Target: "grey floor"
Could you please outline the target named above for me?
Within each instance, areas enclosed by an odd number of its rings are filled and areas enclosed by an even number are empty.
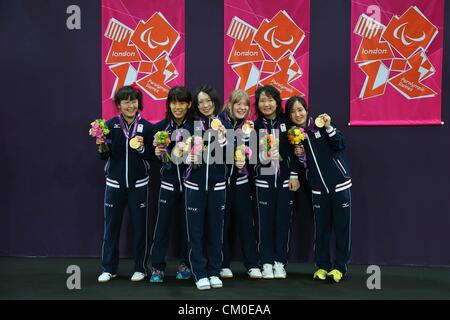
[[[86,299],[177,300],[289,300],[354,299],[361,300],[384,299],[450,299],[450,268],[401,267],[381,266],[381,290],[369,290],[366,283],[369,276],[366,272],[368,266],[358,265],[350,265],[348,278],[338,284],[312,281],[313,264],[291,264],[287,266],[288,278],[284,280],[252,280],[246,276],[244,267],[238,262],[231,263],[235,274],[235,278],[224,280],[224,288],[205,291],[197,291],[192,280],[176,280],[174,276],[175,272],[176,262],[169,262],[164,284],[151,284],[147,281],[136,283],[132,283],[129,279],[133,271],[133,262],[129,259],[121,259],[119,277],[106,284],[97,283],[100,261],[96,259],[64,258],[22,258],[0,257],[0,300],[21,299]],[[69,276],[66,272],[69,265],[79,266],[81,271],[81,290],[69,290],[66,283]]]

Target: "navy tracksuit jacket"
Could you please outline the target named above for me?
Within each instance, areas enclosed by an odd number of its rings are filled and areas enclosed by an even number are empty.
[[[312,191],[312,197],[315,227],[315,258],[317,267],[329,271],[334,267],[345,274],[347,270],[347,266],[351,253],[351,188],[352,184],[349,166],[344,155],[345,143],[343,134],[332,125],[328,132],[325,128],[317,129],[311,117],[307,131],[308,137],[304,142],[308,170],[306,175]],[[330,239],[333,227],[336,237],[336,258],[334,264],[331,263],[330,254]]]
[[[152,158],[152,147],[153,125],[142,118],[137,125],[136,135],[144,136],[144,148],[139,151],[132,149],[129,145],[129,141],[125,136],[119,122],[120,115],[106,122],[110,132],[106,138],[112,140],[108,145],[109,151],[100,154],[100,158],[107,161],[105,166],[106,182],[104,205],[104,233],[102,249],[102,271],[117,274],[119,259],[119,239],[124,208],[128,205],[133,231],[133,244],[135,263],[134,269],[138,272],[147,273],[147,266],[149,255],[148,226],[148,202],[149,162]],[[137,118],[129,125],[124,121],[129,136]]]
[[[276,130],[278,130],[279,136],[279,152],[281,157],[281,161],[268,161],[262,157],[263,151],[258,142],[258,163],[254,169],[254,175],[256,190],[257,209],[259,224],[259,233],[258,237],[260,257],[262,264],[272,264],[276,261],[285,264],[287,263],[287,256],[289,249],[289,234],[293,205],[293,192],[289,190],[289,179],[298,179],[299,163],[294,154],[293,149],[289,144],[287,136],[287,131],[290,127],[290,123],[284,114],[279,114],[274,121],[263,117],[258,117],[255,122],[255,129],[258,134],[258,141],[268,134],[272,134],[276,137]]]
[[[205,147],[201,164],[189,166],[186,170],[184,183],[185,191],[185,208],[189,247],[189,258],[192,272],[195,281],[209,276],[219,276],[223,259],[222,250],[226,192],[226,180],[227,168],[224,162],[227,140],[219,141],[217,133],[211,130],[206,133],[203,143]],[[198,117],[190,128],[191,135],[197,134],[202,137],[210,127],[212,119],[203,117]],[[213,159],[218,153],[222,152],[220,163],[213,163]],[[226,128],[228,123],[223,123]]]
[[[237,231],[240,240],[241,250],[244,260],[244,264],[247,269],[255,268],[259,268],[259,259],[257,249],[256,234],[253,216],[252,193],[252,179],[251,174],[252,168],[247,159],[246,169],[240,172],[234,163],[228,165],[227,190],[223,250],[224,257],[222,265],[223,268],[230,268],[230,264],[233,235],[230,231]],[[222,122],[229,122],[231,127],[235,130],[242,129],[243,120],[234,121],[224,112]],[[236,135],[234,137],[234,149],[239,145],[249,145],[249,137]],[[229,138],[227,143],[232,144],[232,142]]]
[[[179,228],[178,232],[180,236],[180,250],[182,257],[182,262],[189,266],[188,253],[187,234],[185,220],[183,180],[184,172],[187,166],[183,163],[174,163],[171,161],[168,163],[162,163],[161,171],[161,181],[158,204],[158,214],[153,237],[153,242],[151,250],[152,262],[152,266],[156,269],[164,271],[166,266],[165,258],[167,253],[169,238],[170,227],[174,218],[179,220]],[[155,132],[160,131],[167,131],[171,134],[180,130],[185,129],[187,134],[188,123],[184,122],[179,125],[172,119],[165,119],[156,124]],[[176,141],[175,137],[167,148],[167,152],[171,153]]]

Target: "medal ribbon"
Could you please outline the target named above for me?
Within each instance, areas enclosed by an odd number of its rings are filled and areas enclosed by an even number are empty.
[[[119,115],[119,120],[120,126],[127,140],[131,138],[129,136],[134,137],[136,133],[138,124],[140,122],[141,118],[141,117],[140,113],[137,113],[133,127],[131,131],[131,135],[129,135],[129,133],[126,125],[122,115]]]

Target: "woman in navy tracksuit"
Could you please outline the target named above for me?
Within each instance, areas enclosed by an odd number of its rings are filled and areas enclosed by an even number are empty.
[[[262,275],[263,279],[283,278],[287,276],[285,268],[289,246],[289,234],[293,204],[293,192],[299,188],[298,175],[299,166],[298,161],[294,161],[295,156],[288,142],[287,133],[289,126],[287,117],[282,113],[280,92],[274,86],[265,86],[257,89],[255,93],[257,117],[255,124],[255,129],[260,140],[271,134],[279,139],[278,145],[268,152],[258,142],[258,163],[254,169],[259,227],[259,252],[263,266]]]
[[[132,277],[131,281],[140,281],[144,279],[147,273],[147,266],[149,254],[149,244],[147,230],[148,216],[147,209],[148,187],[149,177],[148,170],[153,151],[151,145],[153,133],[153,125],[142,118],[138,110],[143,110],[142,94],[136,86],[124,86],[115,94],[114,101],[120,111],[120,115],[106,122],[110,132],[106,137],[106,141],[97,138],[97,144],[107,143],[108,151],[100,153],[100,158],[107,161],[105,166],[106,180],[106,186],[104,204],[104,233],[102,251],[102,263],[103,273],[98,277],[98,282],[106,282],[117,275],[119,260],[119,238],[124,208],[128,205],[133,231],[133,241],[135,264],[135,272]],[[140,148],[136,149],[130,148],[130,140],[133,136],[138,138]]]
[[[344,154],[345,144],[343,135],[331,122],[330,116],[326,114],[321,115],[323,127],[319,128],[315,125],[313,119],[308,117],[308,111],[306,101],[301,97],[296,96],[290,98],[286,104],[286,113],[291,119],[294,124],[305,129],[307,134],[307,139],[302,143],[304,147],[296,146],[296,155],[304,161],[304,154],[306,154],[307,176],[312,192],[312,196],[315,226],[315,258],[317,269],[314,275],[315,279],[325,280],[327,276],[338,283],[347,272],[347,266],[351,253],[351,188],[352,184],[349,167]],[[330,239],[333,227],[336,238],[336,258],[333,264],[330,258]]]
[[[203,137],[205,149],[200,156],[189,156],[190,165],[186,171],[184,184],[185,188],[185,205],[188,234],[188,239],[190,247],[189,257],[191,266],[191,270],[198,289],[203,290],[212,288],[219,288],[223,285],[219,277],[222,261],[223,226],[224,222],[226,191],[226,166],[224,162],[226,141],[225,130],[222,126],[219,130],[211,130],[212,119],[217,116],[220,106],[220,101],[216,90],[206,84],[198,90],[193,99],[193,106],[196,116],[193,126],[190,131],[192,135]]]
[[[237,231],[240,239],[241,250],[244,258],[244,264],[250,277],[257,279],[262,277],[259,267],[259,259],[257,251],[256,235],[253,217],[251,190],[252,179],[250,175],[251,167],[247,160],[242,163],[234,163],[228,164],[227,192],[223,250],[224,256],[221,273],[220,274],[222,278],[232,278],[233,274],[230,268],[230,261],[232,240],[231,229]],[[223,121],[230,122],[231,126],[234,130],[234,146],[230,136],[228,136],[228,143],[232,145],[235,150],[237,146],[249,146],[250,134],[245,135],[242,131],[243,124],[245,124],[250,112],[250,97],[245,91],[237,89],[232,92],[222,115]],[[233,224],[236,228],[230,228]],[[253,135],[256,132],[252,130]]]
[[[170,162],[162,162],[161,175],[161,181],[158,205],[158,214],[154,232],[152,248],[151,247],[152,265],[152,274],[149,282],[156,283],[163,282],[166,265],[165,257],[168,249],[170,226],[174,218],[179,220],[181,248],[182,261],[178,267],[176,275],[176,279],[189,279],[191,275],[189,267],[188,254],[187,238],[185,222],[183,191],[183,185],[182,181],[186,165],[182,162]],[[168,131],[171,135],[172,141],[166,148],[158,147],[155,148],[155,154],[161,161],[161,154],[167,153],[170,155],[175,145],[178,134],[182,134],[183,128],[188,135],[187,129],[192,117],[191,107],[192,101],[192,96],[186,87],[175,86],[169,91],[166,103],[166,118],[156,124],[156,131]]]

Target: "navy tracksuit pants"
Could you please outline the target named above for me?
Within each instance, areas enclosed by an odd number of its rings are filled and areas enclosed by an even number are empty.
[[[184,204],[184,192],[178,183],[174,184],[165,181],[161,181],[158,208],[158,214],[154,232],[152,248],[151,249],[152,265],[156,270],[165,271],[166,265],[166,257],[170,236],[170,227],[174,218],[179,220],[179,232],[177,232],[180,237],[180,250],[183,262],[189,267],[188,256],[187,231],[186,230]]]
[[[222,265],[223,268],[230,268],[230,263],[233,235],[230,231],[237,231],[239,238],[242,252],[244,259],[244,264],[247,269],[255,268],[259,268],[259,259],[257,250],[256,235],[252,207],[251,188],[248,178],[244,176],[236,179],[231,179],[231,184],[227,187],[226,210],[225,216],[224,239],[223,247],[224,259]]]
[[[119,258],[119,241],[124,209],[127,205],[130,214],[133,238],[133,253],[135,261],[135,271],[147,274],[148,266],[149,251],[148,230],[148,215],[147,211],[148,201],[148,185],[136,188],[115,188],[110,186],[106,186],[104,203],[104,233],[102,249],[102,267],[104,272],[116,274],[118,270]]]
[[[209,186],[207,191],[188,181],[185,181],[185,202],[186,224],[188,232],[189,252],[189,259],[194,280],[197,281],[202,278],[213,276],[219,276],[222,264],[223,256],[222,252],[226,191],[225,181],[214,185]]]
[[[316,267],[329,271],[334,267],[346,275],[347,265],[351,255],[351,188],[338,192],[332,192],[328,194],[318,191],[312,191],[313,206],[315,230],[315,243],[314,247]],[[330,254],[330,239],[333,227],[336,238],[336,256],[334,264],[331,263]]]
[[[285,264],[287,263],[287,257],[289,249],[289,236],[293,205],[293,192],[289,190],[289,179],[282,180],[279,176],[276,179],[277,183],[276,187],[273,176],[266,176],[265,180],[261,178],[255,179],[257,207],[259,226],[258,245],[262,264],[272,264],[276,261]]]

